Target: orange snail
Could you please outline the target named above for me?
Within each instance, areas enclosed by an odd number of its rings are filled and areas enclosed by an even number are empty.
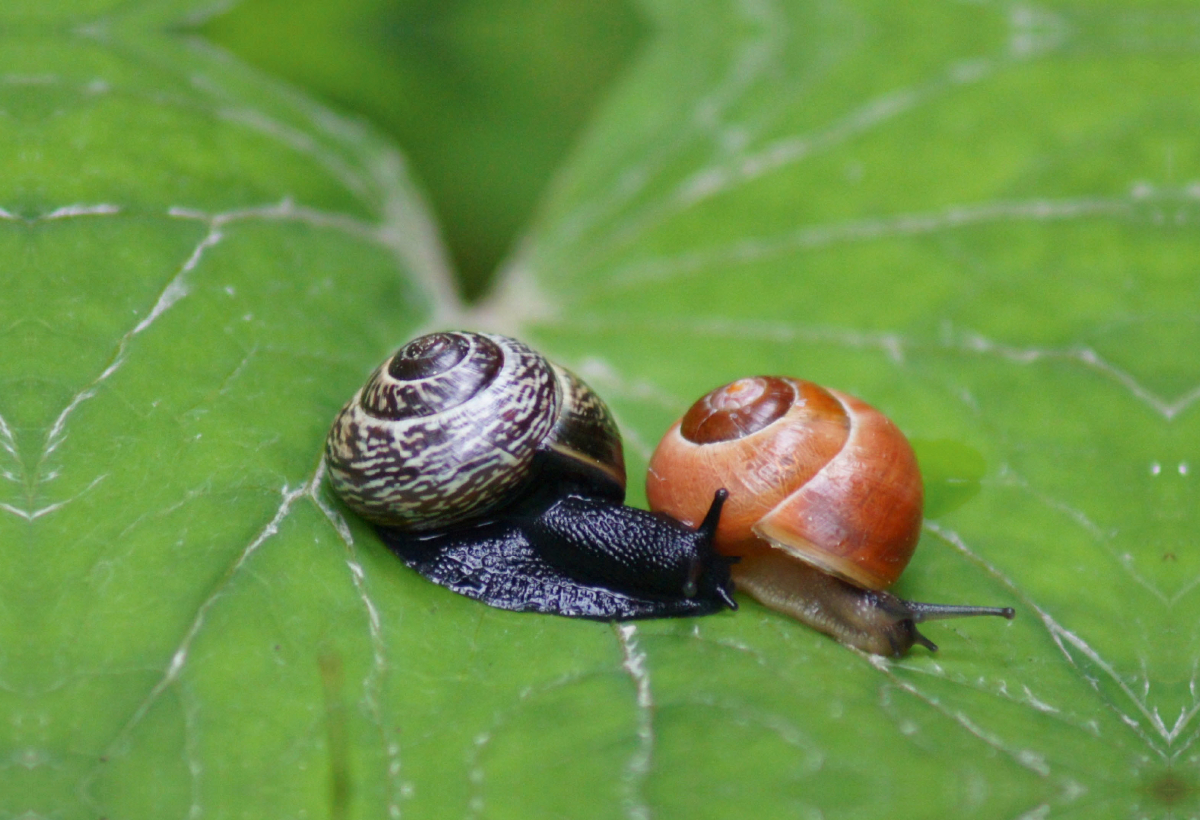
[[[767,606],[792,616],[846,644],[880,655],[901,655],[915,643],[937,650],[915,627],[922,621],[963,616],[996,615],[1012,619],[1012,608],[943,605],[908,602],[886,591],[906,566],[919,539],[922,517],[923,487],[915,455],[901,431],[879,411],[852,396],[802,380],[780,377],[756,377],[737,380],[705,395],[667,432],[650,460],[646,490],[651,508],[692,524],[702,519],[717,488],[729,490],[714,542],[719,552],[740,558],[732,569],[735,586]]]

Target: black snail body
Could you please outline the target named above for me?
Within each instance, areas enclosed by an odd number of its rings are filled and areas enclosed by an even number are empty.
[[[349,507],[373,524],[385,542],[404,562],[433,582],[496,607],[603,620],[707,614],[733,604],[728,560],[714,552],[712,541],[726,493],[716,491],[702,523],[695,530],[670,517],[624,506],[625,472],[619,434],[606,406],[580,379],[516,340],[494,335],[456,332],[431,334],[411,341],[380,366],[336,418],[325,445],[331,484]]]

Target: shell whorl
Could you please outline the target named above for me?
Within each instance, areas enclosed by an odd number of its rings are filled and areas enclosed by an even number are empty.
[[[545,441],[548,448],[555,451],[564,461],[572,464],[574,473],[584,476],[594,491],[620,502],[625,498],[626,477],[621,438],[616,424],[607,406],[591,388],[572,372],[553,363],[562,397],[558,420]]]
[[[451,331],[421,337],[404,346],[372,373],[366,384],[341,411],[327,438],[326,456],[334,489],[353,510],[374,523],[414,530],[434,529],[478,516],[499,505],[527,479],[532,458],[558,420],[562,392],[551,364],[527,346],[507,337]]]

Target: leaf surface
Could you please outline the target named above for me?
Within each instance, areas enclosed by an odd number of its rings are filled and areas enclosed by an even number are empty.
[[[394,146],[177,28],[213,11],[203,4],[96,3],[70,13],[14,3],[0,86],[0,340],[0,539],[10,558],[0,565],[0,817],[1177,817],[1196,811],[1196,453],[1196,129],[1194,15],[1187,8],[1078,5],[646,2],[655,33],[574,150],[491,299],[469,312],[453,299],[438,239]],[[794,374],[858,395],[888,413],[915,442],[930,493],[922,545],[896,591],[915,600],[1013,604],[1018,619],[946,621],[923,628],[942,649],[892,662],[851,651],[745,598],[737,614],[616,626],[502,612],[450,594],[407,571],[327,493],[319,459],[329,419],[391,348],[428,327],[504,328],[580,373],[613,407],[626,438],[633,504],[645,503],[639,478],[657,438],[694,398],[721,382],[756,373]]]

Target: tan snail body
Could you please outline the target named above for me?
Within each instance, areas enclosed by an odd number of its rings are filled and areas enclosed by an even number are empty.
[[[740,557],[732,572],[738,589],[846,643],[877,654],[899,655],[915,643],[937,648],[916,630],[916,623],[937,618],[987,614],[1012,617],[1012,609],[932,605],[905,601],[885,591],[899,576],[913,554],[921,531],[923,488],[916,457],[901,431],[879,411],[854,397],[801,380],[781,377],[757,377],[738,380],[706,394],[668,431],[651,458],[646,490],[651,508],[687,521],[699,520],[706,508],[704,499],[723,486],[729,493],[715,541],[718,551]]]

